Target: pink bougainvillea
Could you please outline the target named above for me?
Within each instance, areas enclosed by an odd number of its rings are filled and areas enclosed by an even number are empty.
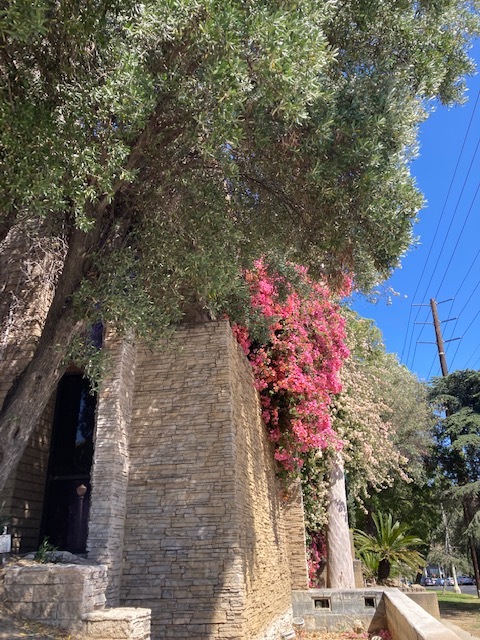
[[[233,329],[237,339],[251,362],[262,405],[262,415],[272,440],[276,445],[275,458],[287,472],[297,472],[302,463],[305,454],[312,449],[341,448],[341,442],[332,428],[329,410],[332,396],[340,392],[339,370],[348,353],[345,343],[344,322],[326,284],[313,282],[304,268],[295,267],[297,281],[294,285],[281,275],[273,275],[263,260],[258,260],[253,269],[245,274],[250,289],[252,310],[262,314],[269,322],[268,340],[263,344],[252,342],[245,326],[234,325]]]
[[[327,556],[327,550],[325,534],[321,531],[315,534],[310,536],[310,542],[307,556],[308,564],[309,588],[315,588],[323,586],[320,582],[321,573],[326,564]]]

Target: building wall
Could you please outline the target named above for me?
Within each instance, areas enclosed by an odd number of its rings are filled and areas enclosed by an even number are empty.
[[[108,579],[106,597],[109,606],[118,606],[123,553],[123,543],[126,509],[126,501],[129,467],[129,440],[136,358],[136,349],[132,341],[119,339],[114,333],[108,332],[105,338],[105,346],[110,352],[110,366],[98,397],[94,457],[91,478],[92,489],[87,550],[89,559],[105,565],[108,569]]]
[[[17,467],[0,496],[0,503],[5,502],[5,512],[12,516],[8,531],[12,534],[12,551],[16,553],[33,551],[38,548],[42,514],[49,457],[52,425],[55,402],[55,394],[53,394],[46,407],[39,423],[30,438],[24,453]]]
[[[303,510],[295,512],[292,505],[290,512],[291,529],[286,530],[285,508],[291,491],[296,495],[296,487],[287,488],[276,476],[273,445],[268,440],[265,427],[261,419],[261,410],[258,394],[255,389],[252,369],[227,326],[230,384],[233,407],[232,417],[235,439],[235,475],[236,505],[240,546],[242,553],[245,600],[246,637],[253,637],[269,628],[272,620],[291,605],[291,583],[293,579],[307,589],[307,578]],[[290,555],[289,536],[298,529],[304,534],[298,552],[303,558],[303,582],[298,566]],[[298,520],[294,523],[296,513]]]
[[[123,574],[120,596],[123,605],[151,607],[153,638],[216,638],[243,639],[267,637],[269,626],[281,620],[285,625],[290,611],[290,580],[283,515],[276,487],[272,452],[261,420],[250,368],[234,340],[227,322],[213,323],[179,330],[170,338],[167,349],[155,353],[144,347],[138,349],[133,404],[130,443],[130,466],[125,527]]]
[[[213,323],[178,329],[157,352],[109,334],[105,342],[111,353],[111,370],[101,389],[98,401],[88,545],[89,560],[107,566],[107,604],[147,607],[152,609],[152,640],[175,638],[273,640],[289,627],[291,620],[291,585],[307,588],[302,506],[298,497],[285,501],[285,491],[277,485],[272,447],[263,424],[251,369],[226,322]],[[53,397],[9,487],[16,497],[18,513],[18,532],[23,551],[37,546],[54,406]]]

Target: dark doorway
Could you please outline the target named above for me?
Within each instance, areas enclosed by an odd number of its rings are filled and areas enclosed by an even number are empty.
[[[93,438],[95,422],[96,396],[92,395],[88,381],[79,373],[68,373],[63,376],[58,386],[46,491],[41,535],[40,542],[45,536],[56,548],[74,553],[85,553],[86,547],[90,498],[90,473],[93,456]]]

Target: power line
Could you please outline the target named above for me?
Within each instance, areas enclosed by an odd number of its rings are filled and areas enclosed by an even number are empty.
[[[412,358],[411,360],[410,369],[413,369],[413,366],[417,349],[418,340],[419,340],[423,332],[425,324],[427,324],[426,322],[420,323],[418,323],[415,319],[414,324],[421,324],[423,325],[418,334],[417,338],[415,342],[415,346]],[[412,307],[415,306],[423,307],[429,305],[419,304],[417,305],[412,305]],[[411,342],[412,342],[414,333],[414,328],[412,328]],[[417,313],[416,319],[419,315],[421,311],[421,307]],[[408,353],[407,355],[407,360],[406,362],[408,367]],[[428,318],[428,311],[426,317]]]
[[[448,263],[444,271],[440,284],[437,289],[436,296],[438,296],[441,287],[444,281],[456,251],[467,222],[470,216],[476,198],[479,192],[480,188],[480,182],[479,182],[470,206],[468,210],[467,214],[463,222],[462,227],[456,241],[454,248],[452,252]],[[457,208],[456,206],[452,220],[453,221]],[[480,138],[477,144],[477,150],[480,144]],[[458,201],[457,206],[460,201],[461,195]],[[442,246],[441,252],[443,250],[444,244]],[[462,194],[463,192],[463,186],[462,188]]]
[[[457,297],[459,292],[464,284],[474,265],[480,255],[480,249],[479,249],[476,254],[472,262],[471,263],[469,268],[453,297],[455,298]]]
[[[465,364],[465,368],[468,368],[468,365],[473,358],[476,353],[480,348],[480,344],[479,344],[472,353],[469,358],[466,362]]]
[[[473,369],[475,369],[478,363],[479,365],[480,363],[480,356],[475,362],[473,366]]]
[[[464,181],[453,213],[439,253],[423,297],[426,295],[434,276],[441,257],[454,220],[460,202],[474,162],[475,157],[480,146],[480,138],[479,138]],[[462,234],[474,205],[474,203],[480,189],[480,181],[472,200],[466,216],[463,222],[462,228],[458,237],[453,251],[446,269],[445,270],[440,284],[436,293],[436,297],[437,297],[447,273],[460,240]],[[413,329],[409,347],[407,354],[407,363],[413,336]],[[423,326],[422,328],[417,339],[423,334]],[[418,317],[420,310],[418,310],[414,323]],[[413,363],[414,358],[412,358],[412,367]]]
[[[432,252],[436,239],[446,208],[446,207],[457,172],[470,130],[480,97],[480,90],[476,97],[475,103],[462,144],[457,160],[454,171],[441,212],[428,253],[421,272],[413,297],[414,302],[422,280],[425,274],[426,268]],[[409,326],[412,313],[412,308],[410,308],[409,315],[407,321],[407,328],[406,332],[400,360],[403,361],[403,357],[409,333]],[[412,332],[405,361],[407,361],[410,353],[413,336],[413,327]],[[438,259],[429,282],[426,289],[425,294],[422,298],[424,298],[432,280],[438,261]],[[420,312],[420,309],[415,316],[414,322],[417,320]],[[453,221],[453,216],[449,228],[449,230]],[[445,238],[442,249],[446,240]],[[462,191],[463,194],[463,186]]]
[[[448,317],[451,317],[454,304],[455,304],[455,297],[452,297],[452,298],[449,310],[448,311]],[[451,337],[455,331],[455,324],[450,332],[450,336],[448,337]],[[447,347],[447,354],[450,347],[450,342],[448,342]],[[456,318],[457,323],[458,322],[458,318]]]
[[[452,334],[454,332],[458,323],[459,319],[473,297],[474,294],[477,289],[480,285],[480,281],[478,281],[466,302],[459,313],[454,326],[452,330]],[[452,362],[453,363],[460,345],[459,343],[455,352]]]
[[[463,333],[462,339],[472,326],[477,318],[480,314],[480,309],[476,314],[473,319]],[[455,359],[456,358],[460,345],[460,341],[459,343],[452,359],[452,366]]]
[[[431,373],[435,364],[437,361],[437,359],[435,355],[433,359],[433,360],[427,375],[427,380],[429,380],[431,376]]]
[[[479,138],[473,155],[464,181],[451,218],[450,223],[447,230],[439,253],[437,259],[433,268],[432,274],[428,283],[423,298],[425,297],[431,284],[436,271],[438,265],[442,256],[445,245],[455,218],[456,213],[462,196],[471,171],[476,154],[480,145],[480,138]],[[468,216],[470,212],[473,205],[473,201],[472,204],[467,215]],[[436,294],[438,296],[438,290]],[[478,187],[477,190],[478,193]]]

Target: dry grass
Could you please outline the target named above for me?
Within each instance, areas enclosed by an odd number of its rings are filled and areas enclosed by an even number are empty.
[[[302,640],[366,640],[370,637],[368,633],[356,633],[352,631],[344,632],[304,632],[298,637]]]
[[[437,593],[439,604],[441,617],[447,620],[475,636],[480,638],[480,601],[476,596],[465,594],[456,594],[449,592]]]
[[[71,635],[63,631],[54,629],[51,627],[34,622],[22,620],[15,616],[2,604],[0,604],[0,640],[75,640]]]

